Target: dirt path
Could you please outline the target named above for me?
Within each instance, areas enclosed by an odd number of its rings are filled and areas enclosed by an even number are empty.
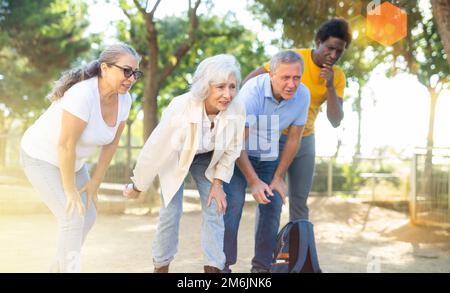
[[[356,202],[331,198],[312,198],[310,202],[311,218],[314,223],[320,263],[324,272],[363,272],[370,271],[393,272],[450,272],[450,231],[411,226],[408,222],[407,216],[401,213]],[[157,223],[157,216],[113,215],[100,215],[85,244],[82,256],[83,272],[151,272],[153,268],[151,261],[151,246]],[[56,222],[50,214],[37,214],[35,215],[0,215],[0,272],[45,272],[55,250]],[[203,261],[200,245],[200,231],[201,219],[196,204],[186,204],[181,226],[181,235],[179,252],[171,267],[172,272],[202,272]],[[254,205],[248,203],[244,212],[239,238],[239,262],[232,269],[236,272],[249,272],[253,249]],[[287,206],[283,210],[283,224],[287,221]]]

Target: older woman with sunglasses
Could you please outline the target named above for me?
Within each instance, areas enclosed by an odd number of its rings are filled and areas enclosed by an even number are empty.
[[[140,57],[133,48],[125,44],[116,44],[108,47],[100,54],[99,58],[85,67],[74,69],[64,73],[48,96],[52,104],[25,133],[21,142],[21,152],[22,164],[26,175],[45,203],[57,219],[59,230],[58,246],[55,260],[51,267],[50,272],[80,272],[80,249],[96,218],[96,209],[95,204],[99,187],[114,154],[130,110],[132,100],[128,91],[142,74],[138,69]],[[84,160],[93,154],[99,145],[101,150],[96,169],[91,178]]]
[[[208,273],[220,272],[225,266],[225,256],[223,251],[224,231],[223,213],[226,209],[226,196],[222,188],[222,182],[228,182],[232,176],[235,160],[239,157],[242,147],[245,122],[245,107],[233,98],[237,95],[240,78],[239,64],[232,55],[218,55],[206,59],[200,63],[193,77],[193,83],[190,91],[173,99],[163,114],[160,122],[145,144],[138,158],[131,184],[124,190],[124,195],[133,198],[149,188],[156,175],[159,175],[162,197],[159,223],[153,245],[153,260],[156,272],[168,272],[170,263],[174,258],[177,250],[180,218],[182,213],[183,191],[183,181],[189,172],[193,178],[199,191],[202,209],[201,245],[205,258],[204,271]],[[201,227],[188,227],[195,231]]]

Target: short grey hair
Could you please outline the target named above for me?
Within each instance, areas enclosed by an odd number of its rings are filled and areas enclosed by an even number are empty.
[[[239,63],[233,55],[225,54],[220,54],[204,59],[198,66],[194,74],[191,88],[191,92],[196,99],[204,100],[208,97],[210,85],[221,83],[228,80],[229,76],[234,76],[236,79],[236,89],[238,91],[241,80],[240,67]]]
[[[274,55],[271,60],[270,63],[270,70],[271,72],[275,72],[279,65],[283,63],[286,64],[297,63],[295,62],[300,63],[301,67],[301,71],[303,75],[304,69],[304,61],[301,55],[294,51],[288,50],[284,51],[281,51]]]

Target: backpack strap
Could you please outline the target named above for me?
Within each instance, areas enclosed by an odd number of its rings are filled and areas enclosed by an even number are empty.
[[[314,271],[316,273],[321,273],[321,270],[318,262],[318,258],[317,251],[316,247],[314,233],[313,226],[310,222],[309,231],[309,250],[311,259],[311,263]]]
[[[298,251],[299,252],[298,256],[297,261],[292,270],[291,269],[291,273],[299,273],[301,269],[304,265],[305,264],[308,253],[308,247],[309,243],[308,239],[309,235],[308,230],[308,224],[311,225],[307,220],[298,220],[294,222],[298,227],[299,232]]]
[[[278,248],[283,249],[285,243],[289,241],[289,234],[293,226],[293,222],[289,222],[289,223],[285,225],[279,233],[277,237],[277,246],[275,251],[274,252],[274,257],[277,258]]]
[[[280,232],[278,237],[282,240],[286,241],[291,230],[293,225],[293,222],[288,222],[290,223],[286,224]]]

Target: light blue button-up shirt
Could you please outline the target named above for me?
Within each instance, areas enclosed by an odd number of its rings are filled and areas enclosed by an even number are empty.
[[[269,74],[267,73],[248,80],[241,89],[237,98],[245,104],[247,113],[246,124],[250,131],[250,135],[246,142],[246,150],[249,156],[257,157],[263,160],[273,160],[277,158],[279,154],[278,147],[279,138],[283,129],[293,125],[304,126],[307,120],[308,111],[310,100],[310,95],[309,91],[305,85],[300,84],[292,98],[288,100],[277,101],[273,95]]]

